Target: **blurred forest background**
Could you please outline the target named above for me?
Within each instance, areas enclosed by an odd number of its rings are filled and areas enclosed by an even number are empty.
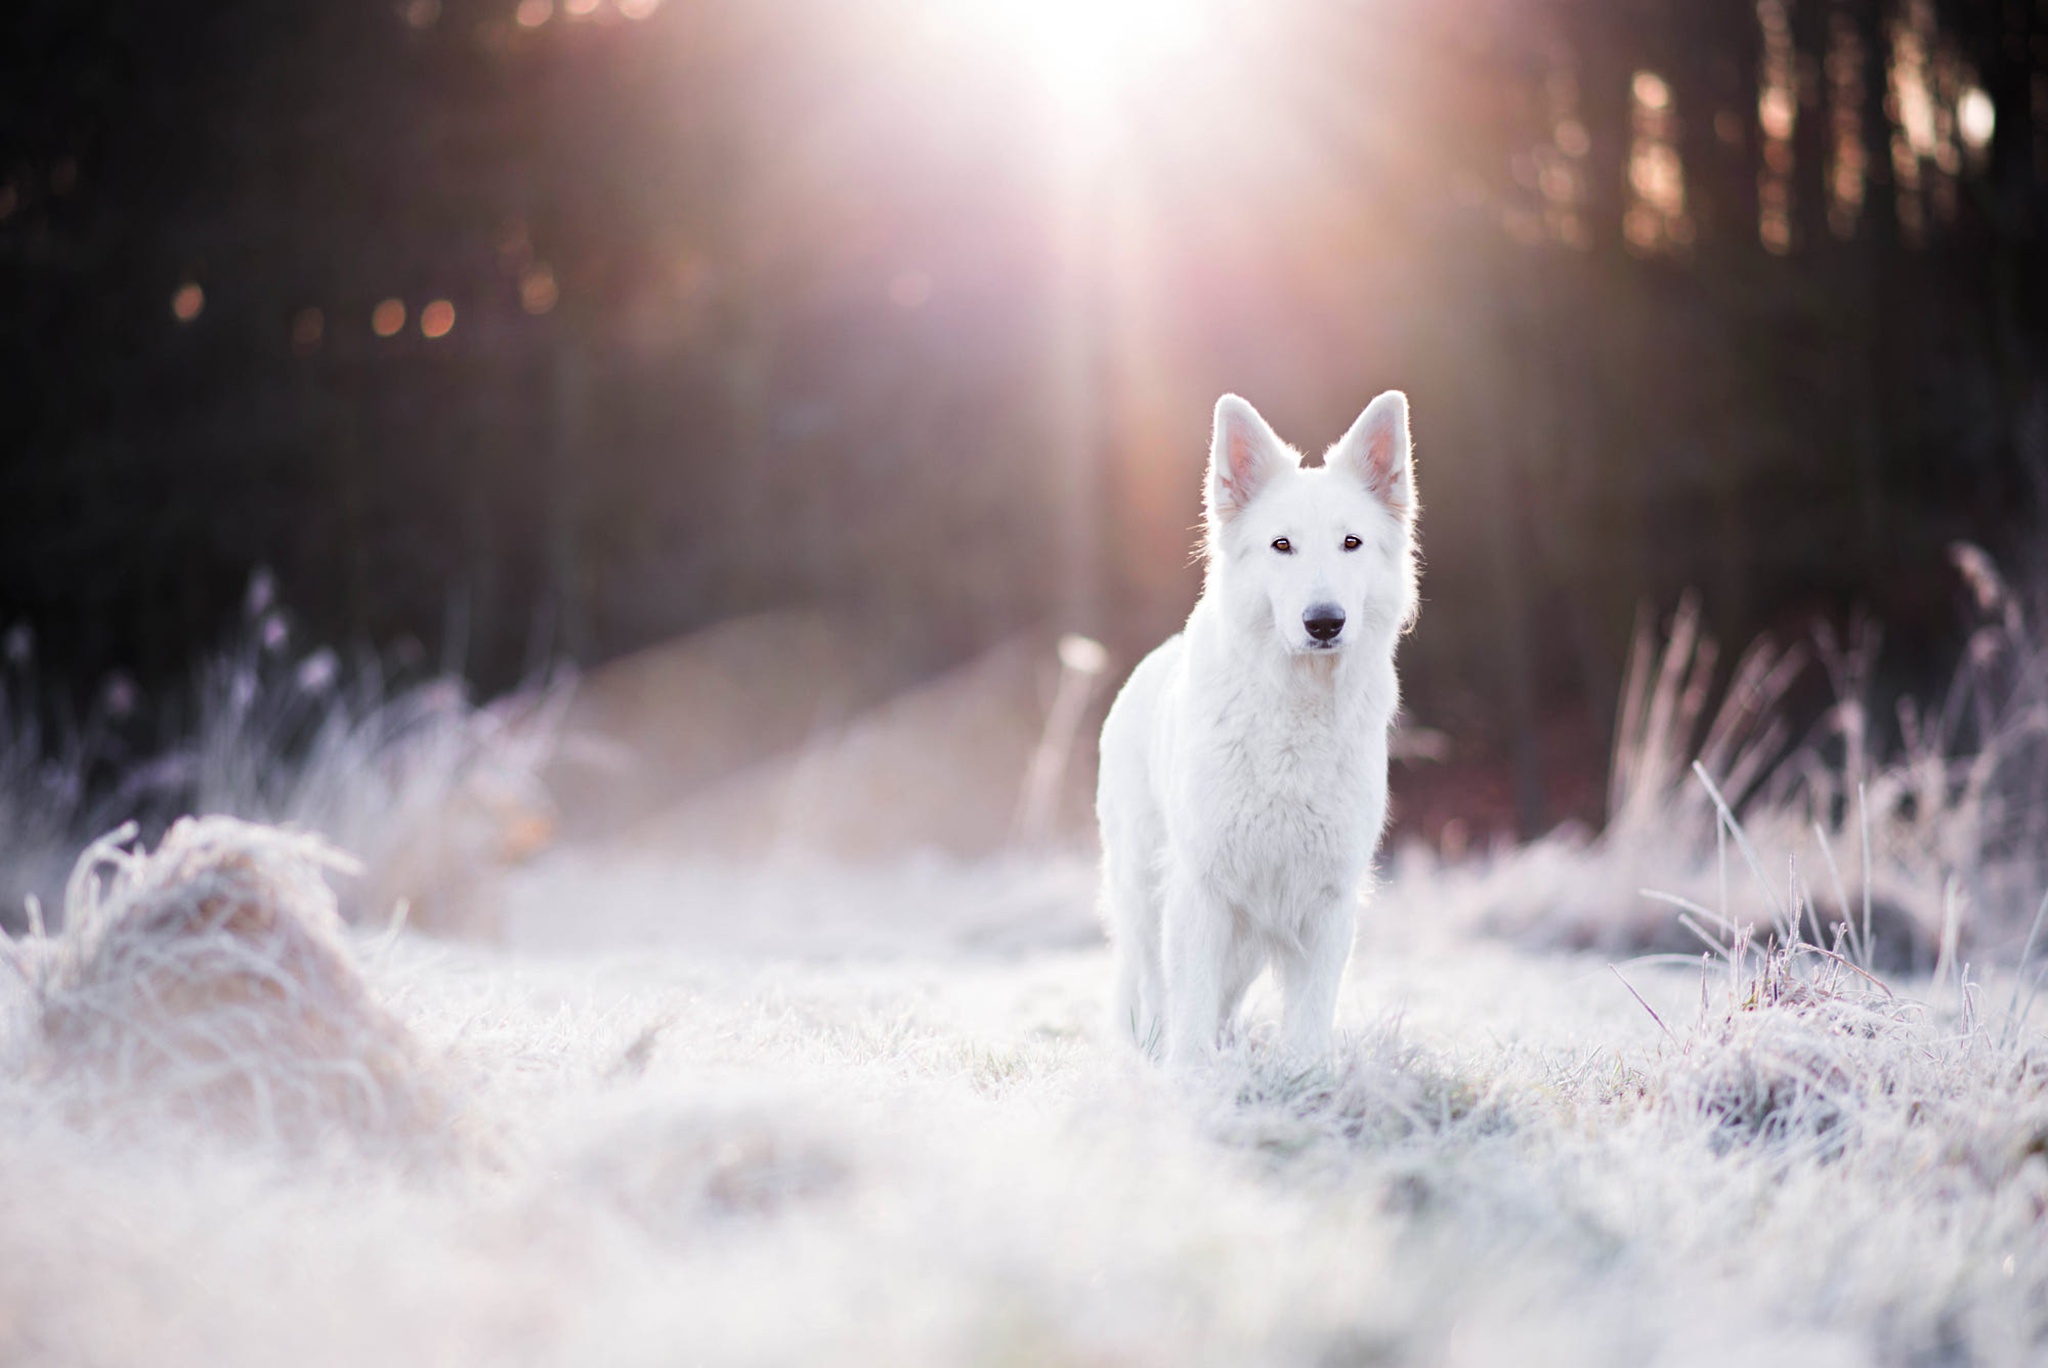
[[[1731,644],[1866,609],[1885,626],[1897,688],[1934,676],[1961,641],[1963,595],[1945,548],[1963,536],[2026,568],[2048,484],[2048,0],[1188,0],[1179,6],[1107,0],[421,0],[347,4],[14,0],[0,14],[0,621],[9,655],[79,707],[175,687],[233,624],[253,567],[269,566],[311,638],[452,661],[484,691],[506,687],[552,652],[589,664],[736,614],[787,604],[827,608],[895,641],[910,669],[938,669],[1033,625],[1094,633],[1126,664],[1186,614],[1209,406],[1227,388],[1249,396],[1290,440],[1319,451],[1379,388],[1404,387],[1414,403],[1427,570],[1423,618],[1402,659],[1410,706],[1523,831],[1599,810],[1601,769],[1633,620],[1696,587],[1712,630]]]

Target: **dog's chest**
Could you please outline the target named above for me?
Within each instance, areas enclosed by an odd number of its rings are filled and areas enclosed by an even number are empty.
[[[1347,892],[1368,864],[1385,811],[1385,728],[1358,708],[1342,708],[1326,701],[1322,706],[1221,706],[1208,720],[1209,744],[1193,778],[1204,811],[1211,878],[1228,885],[1248,912],[1285,918]]]

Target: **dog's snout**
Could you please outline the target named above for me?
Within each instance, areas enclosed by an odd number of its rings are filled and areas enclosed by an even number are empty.
[[[1310,637],[1317,642],[1326,644],[1335,640],[1343,629],[1346,620],[1343,608],[1331,602],[1311,606],[1304,612],[1303,625]]]

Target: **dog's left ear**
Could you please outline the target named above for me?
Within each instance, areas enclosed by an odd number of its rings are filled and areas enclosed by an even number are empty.
[[[1407,398],[1401,391],[1389,390],[1376,397],[1326,456],[1327,466],[1350,470],[1398,515],[1411,517],[1415,508]]]

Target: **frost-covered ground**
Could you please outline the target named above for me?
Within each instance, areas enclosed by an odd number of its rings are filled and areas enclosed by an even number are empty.
[[[1340,1014],[1347,1041],[1329,1069],[1290,1075],[1262,1050],[1258,1001],[1246,1042],[1208,1078],[1177,1085],[1105,1040],[1106,951],[1085,941],[1087,869],[1071,861],[771,875],[684,868],[619,870],[564,853],[513,878],[507,943],[495,948],[350,932],[341,944],[412,1044],[411,1082],[444,1102],[401,1128],[335,1119],[308,1138],[247,1133],[158,1109],[152,1081],[66,1066],[17,985],[0,1103],[0,1357],[11,1363],[1393,1363],[2025,1363],[2048,1328],[2048,1113],[2035,1034],[2008,1030],[1999,985],[1977,989],[1974,1020],[1929,982],[1917,1007],[1812,954],[1798,967],[1628,963],[1621,983],[1602,957],[1526,953],[1437,919],[1443,881],[1425,869],[1396,882],[1369,909]]]
[[[555,844],[536,771],[559,713],[548,690],[479,711],[448,684],[409,691],[258,651],[204,679],[197,730],[97,799],[79,779],[107,753],[93,733],[43,737],[0,702],[0,887],[42,893],[0,961],[0,1364],[252,1364],[2006,1364],[2048,1360],[2048,1010],[2035,1006],[2048,843],[2048,663],[2015,607],[1979,586],[1997,626],[1947,705],[1906,716],[1892,753],[1870,739],[1858,690],[1875,647],[1821,645],[1842,701],[1807,738],[1789,738],[1776,709],[1795,657],[1752,651],[1708,712],[1713,661],[1685,615],[1635,662],[1607,827],[1448,864],[1406,848],[1363,911],[1331,1061],[1304,1072],[1271,1055],[1263,987],[1233,1048],[1203,1077],[1171,1079],[1111,1038],[1090,863],[1080,855],[847,862],[814,854],[719,864],[638,845]],[[326,836],[364,857],[357,875],[316,838],[218,819],[95,848],[61,898],[53,883],[83,838],[127,813],[223,812]]]

